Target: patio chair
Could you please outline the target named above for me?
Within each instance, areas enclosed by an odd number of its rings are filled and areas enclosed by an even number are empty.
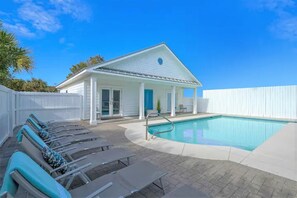
[[[189,198],[206,198],[210,197],[208,196],[204,193],[187,185],[184,185],[166,194],[163,198],[180,198],[184,197]]]
[[[182,104],[180,104],[179,107],[179,111],[182,112],[186,112],[187,111],[187,107],[183,107],[185,106]]]
[[[91,131],[86,128],[80,129],[66,128],[68,129],[63,128],[53,129],[42,128],[35,120],[30,117],[26,120],[26,124],[28,124],[32,126],[36,132],[40,132],[40,131],[44,130],[52,134],[81,134],[90,133]]]
[[[34,197],[47,197],[58,198],[63,197],[67,198],[74,197],[84,198],[99,197],[125,197],[137,192],[158,180],[160,181],[160,188],[164,191],[162,184],[162,177],[167,174],[149,162],[145,161],[139,162],[127,167],[98,178],[77,188],[68,191],[61,185],[57,182],[61,178],[53,178],[39,166],[27,155],[21,152],[17,152],[12,155],[9,161],[4,178],[3,185],[0,191],[0,197],[6,194],[14,197],[20,187],[24,188],[28,193]],[[79,172],[82,169],[78,169],[73,171]]]
[[[55,146],[47,145],[29,126],[25,125],[18,131],[17,135],[17,139],[20,144],[22,140],[25,137],[33,144],[40,149],[44,148],[42,147],[48,146],[56,151],[61,153],[71,159],[75,159],[73,156],[81,152],[94,151],[94,149],[100,149],[103,151],[106,147],[107,151],[111,145],[112,147],[112,144],[107,141],[103,139],[99,139],[87,142],[67,143],[64,144],[59,146]]]
[[[58,128],[75,128],[79,129],[77,128],[82,128],[82,129],[86,127],[84,127],[79,124],[75,122],[60,122],[54,121],[44,122],[37,118],[38,117],[34,115],[36,114],[33,114],[33,113],[28,116],[33,119],[36,122],[43,128],[49,129],[53,129],[51,130]]]
[[[55,130],[48,130],[44,129],[35,122],[34,119],[30,118],[29,117],[26,121],[26,124],[30,126],[36,133],[39,133],[45,130],[46,131],[50,133],[50,134],[57,135],[65,134],[78,135],[84,134],[91,133],[91,131],[87,129],[78,129],[80,130],[73,129],[75,130],[71,129]]]
[[[112,149],[102,152],[93,153],[89,154],[77,159],[73,160],[69,160],[61,166],[57,168],[54,168],[47,163],[44,159],[42,155],[42,150],[38,147],[33,144],[24,136],[20,144],[25,153],[29,156],[38,164],[42,167],[50,174],[54,177],[58,177],[58,176],[66,174],[70,171],[77,168],[83,167],[87,164],[91,164],[85,168],[81,170],[79,176],[82,180],[86,182],[90,182],[91,180],[86,173],[91,170],[100,166],[108,164],[114,162],[122,163],[126,166],[130,165],[130,158],[136,155],[125,149],[116,148]],[[64,182],[67,189],[69,188],[77,174],[75,173],[69,175],[69,176]],[[67,166],[67,171],[61,175],[60,171]],[[126,159],[127,160],[126,164],[122,159]]]
[[[37,134],[40,136],[44,136],[45,139],[44,140],[47,144],[51,144],[55,146],[63,145],[68,143],[81,142],[93,140],[98,139],[102,138],[101,137],[94,133],[73,133],[75,134],[67,133],[52,133],[48,132],[43,129],[39,128],[39,130],[34,124],[35,122],[30,118],[28,118],[26,122],[31,129]]]

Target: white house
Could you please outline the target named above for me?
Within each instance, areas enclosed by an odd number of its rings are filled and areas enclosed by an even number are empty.
[[[197,114],[197,88],[203,86],[169,48],[167,45],[162,43],[158,45],[107,61],[91,67],[87,68],[61,83],[57,87],[62,93],[80,93],[83,97],[83,119],[90,119],[90,124],[96,124],[98,113],[101,117],[124,116],[133,116],[138,115],[140,119],[144,119],[145,111],[151,109],[156,109],[157,101],[160,100],[161,106],[161,113],[169,113],[174,117],[176,111],[183,102],[184,88],[190,88],[194,89],[193,100],[193,114]]]

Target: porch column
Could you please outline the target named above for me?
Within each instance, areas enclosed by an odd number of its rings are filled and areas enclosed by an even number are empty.
[[[175,95],[176,91],[176,87],[174,86],[172,86],[171,97],[171,116],[175,116],[176,115],[175,108],[175,97],[176,93]]]
[[[144,113],[144,83],[142,83],[144,82],[140,83],[139,90],[139,118],[140,120],[145,118]]]
[[[96,95],[97,89],[97,80],[96,78],[92,76],[90,79],[90,125],[95,125],[97,124],[96,111],[96,97],[97,93]]]
[[[194,88],[193,99],[193,114],[197,114],[197,87]]]

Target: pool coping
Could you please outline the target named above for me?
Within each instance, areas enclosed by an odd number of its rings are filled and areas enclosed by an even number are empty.
[[[150,140],[148,141],[145,140],[145,129],[146,131],[145,121],[141,122],[121,124],[119,126],[126,128],[125,135],[130,141],[138,145],[161,152],[191,157],[213,160],[226,160],[262,170],[297,181],[297,155],[294,155],[297,143],[297,134],[296,137],[296,144],[294,141],[290,146],[294,148],[288,148],[291,150],[287,156],[283,156],[287,151],[282,151],[276,156],[274,147],[277,145],[282,148],[288,149],[287,141],[294,138],[297,133],[297,123],[293,123],[289,122],[288,124],[262,144],[252,151],[245,150],[229,146],[203,145],[178,142],[171,140],[155,137],[151,139],[152,135],[149,134]],[[194,115],[187,117],[178,117],[171,118],[169,119],[174,122],[219,116],[232,116],[236,117],[235,115],[213,114]],[[162,120],[150,120],[150,125],[166,123]],[[282,139],[286,142],[279,142],[278,139]],[[252,117],[240,116],[244,118],[254,118]],[[285,137],[291,134],[289,139]],[[286,121],[283,118],[281,121]]]

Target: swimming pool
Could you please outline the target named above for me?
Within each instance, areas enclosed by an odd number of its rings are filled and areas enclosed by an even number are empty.
[[[207,118],[176,122],[174,123],[175,127],[173,131],[171,132],[157,134],[156,136],[162,138],[180,142],[196,144],[213,145],[230,146],[250,151],[254,150],[256,148],[268,139],[282,128],[287,122],[282,121],[278,121],[259,119],[243,118],[235,117],[219,116]],[[171,124],[161,124],[159,125],[149,126],[149,133],[153,134],[158,131],[163,131],[167,130],[171,128]]]

